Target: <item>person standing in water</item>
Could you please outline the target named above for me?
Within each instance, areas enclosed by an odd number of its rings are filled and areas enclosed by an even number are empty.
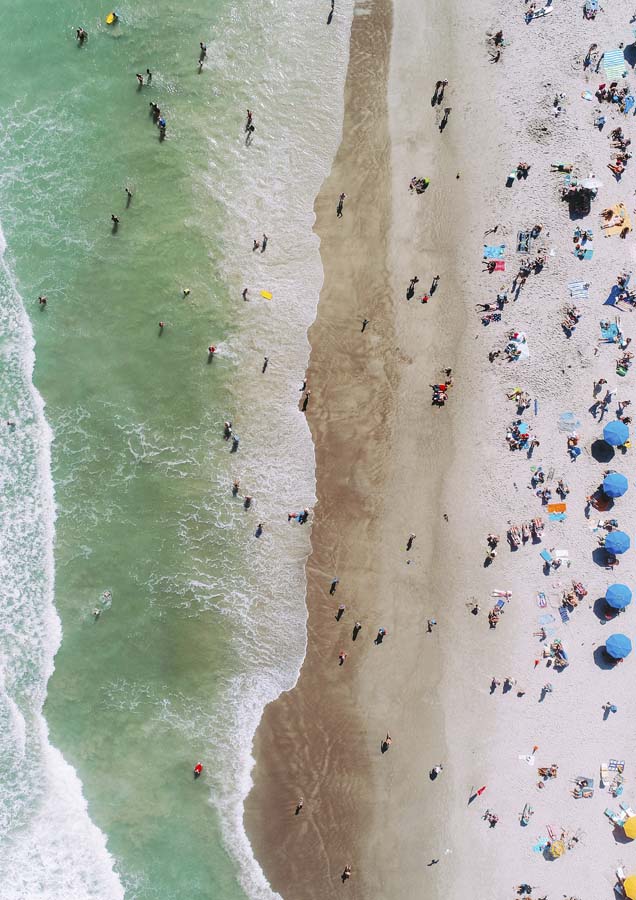
[[[111,214],[112,229],[113,233],[117,232],[120,221],[119,218],[115,214]]]
[[[129,207],[132,201],[133,196],[133,192],[127,187],[126,186],[125,191],[127,198],[126,204],[127,208]]]
[[[149,86],[150,85],[152,81],[152,73],[148,67],[146,70],[146,75],[147,77],[146,82]]]
[[[207,54],[207,46],[204,42],[200,42],[200,51],[199,60],[202,61],[206,58]]]
[[[84,44],[88,37],[87,33],[83,27],[79,27],[76,32],[76,36],[80,47]]]
[[[195,780],[200,777],[201,773],[202,775],[203,768],[202,764],[199,762],[194,766],[193,773]]]

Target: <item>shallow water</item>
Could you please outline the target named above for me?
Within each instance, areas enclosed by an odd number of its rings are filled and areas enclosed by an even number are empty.
[[[249,788],[250,742],[264,704],[293,683],[305,649],[304,562],[309,529],[287,523],[287,513],[313,504],[313,451],[305,421],[296,406],[308,351],[306,329],[313,317],[322,278],[311,205],[335,151],[339,134],[350,11],[344,6],[328,29],[325,11],[280,0],[259,5],[192,2],[177,15],[167,0],[120,8],[121,22],[110,30],[87,3],[49,7],[39,0],[22,9],[11,6],[2,17],[9,42],[0,61],[0,216],[7,243],[1,280],[2,408],[0,418],[17,423],[0,431],[0,475],[3,485],[3,600],[0,626],[1,813],[8,825],[0,849],[1,897],[83,898],[272,897],[242,830],[242,798]],[[169,124],[163,144],[149,115],[149,100],[158,102]],[[224,419],[232,419],[241,447],[234,455],[222,435]],[[246,106],[254,110],[256,131],[250,148],[243,142]],[[61,631],[63,635],[44,709],[50,737],[40,712]],[[153,71],[152,88],[137,89],[135,72]],[[47,408],[31,385],[31,319],[36,344],[34,382]],[[252,239],[268,232],[268,251],[251,253]],[[80,23],[90,32],[87,45],[78,49],[73,36]],[[197,73],[198,41],[208,43],[208,59]],[[201,759],[204,777],[194,783],[191,766]],[[238,499],[229,490],[234,477],[242,480]],[[243,509],[244,492],[255,496],[253,508]],[[53,485],[57,515],[53,558]],[[212,341],[218,352],[209,364],[206,349]],[[122,220],[113,234],[110,213]],[[124,186],[135,194],[127,209]]]

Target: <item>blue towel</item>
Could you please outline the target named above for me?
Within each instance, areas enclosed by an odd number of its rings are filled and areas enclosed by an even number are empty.
[[[554,621],[554,616],[551,614],[545,614],[541,616],[540,616],[538,622],[539,620],[539,624],[544,625],[549,624],[549,623]]]
[[[616,342],[619,333],[619,329],[617,323],[612,323],[606,328],[601,325],[600,329],[602,337],[605,341]]]
[[[565,624],[569,621],[569,615],[565,607],[560,607],[559,610],[562,622]]]
[[[636,102],[635,98],[631,95],[626,98],[625,97],[623,113],[626,115],[629,113],[634,106]]]
[[[561,512],[562,513],[550,513],[549,516],[549,520],[552,521],[564,521],[566,518],[566,514]]]
[[[484,245],[483,254],[483,259],[503,259],[505,252],[505,245],[503,244],[501,245]]]

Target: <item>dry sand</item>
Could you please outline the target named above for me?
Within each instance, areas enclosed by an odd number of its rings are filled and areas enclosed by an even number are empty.
[[[603,105],[608,122],[601,134],[591,125],[598,105],[582,99],[581,92],[608,79],[583,72],[582,59],[591,42],[606,50],[631,39],[630,8],[617,2],[589,23],[579,7],[556,0],[552,14],[526,26],[523,3],[501,9],[481,0],[470,5],[394,0],[388,94],[382,76],[392,10],[381,0],[354,18],[343,142],[316,206],[326,279],[311,339],[309,420],[316,445],[318,496],[308,571],[309,648],[297,687],[268,708],[256,740],[255,788],[246,806],[246,822],[256,853],[273,887],[289,899],[328,897],[334,889],[371,900],[391,895],[512,898],[521,881],[534,885],[533,897],[612,898],[617,864],[636,871],[636,850],[614,831],[603,810],[623,799],[634,804],[632,658],[609,669],[599,649],[613,630],[636,637],[632,608],[608,624],[598,600],[615,580],[635,587],[636,559],[633,548],[612,574],[594,560],[596,513],[585,519],[585,497],[597,487],[608,464],[594,460],[590,449],[604,426],[590,414],[593,379],[604,376],[622,399],[634,400],[634,374],[615,375],[616,345],[598,345],[599,319],[615,317],[614,309],[602,305],[618,273],[632,265],[634,238],[602,237],[600,209],[622,199],[632,213],[636,162],[617,184],[608,169],[611,129],[620,123],[629,137],[634,121]],[[536,544],[510,552],[505,541],[506,526],[546,514],[529,485],[532,465],[569,482],[567,520],[547,523],[542,546],[567,548],[572,565],[545,576]],[[564,177],[550,173],[550,162],[573,162],[583,177],[594,171],[604,183],[582,227],[594,229],[594,259],[580,261],[571,254],[574,226],[558,193]],[[517,231],[542,222],[549,263],[504,310],[502,322],[482,326],[474,304],[492,301],[502,283],[509,287],[522,257],[515,252]],[[505,429],[517,416],[505,393],[520,384],[539,405],[526,416],[541,443],[531,460],[505,443]],[[570,665],[560,674],[540,663],[539,617],[546,614],[569,654]],[[590,299],[575,301],[584,315],[570,339],[560,326],[569,281],[590,281]],[[612,757],[627,761],[625,792],[618,800],[598,788],[598,765]],[[531,848],[549,827],[580,839],[563,858],[550,862]],[[531,356],[517,363],[488,362],[488,351],[504,347],[509,329],[525,331]],[[636,542],[635,483],[608,513]],[[437,78],[448,78],[449,125],[441,135],[429,99]],[[565,625],[558,615],[559,596],[575,577],[589,592]],[[456,381],[445,409],[430,407],[431,387],[445,364],[453,367]],[[482,274],[483,240],[506,244],[506,273]],[[558,417],[568,411],[576,416],[583,455],[571,463]],[[423,291],[438,272],[441,286],[427,305],[404,299],[409,277],[418,274]],[[513,596],[496,630],[489,629],[486,614],[494,588],[510,590]],[[491,64],[484,33],[501,27],[508,42],[502,62]],[[570,792],[578,774],[596,778],[594,798],[575,801]],[[484,568],[485,535],[492,530],[503,535],[495,563]],[[530,177],[505,188],[506,174],[522,159],[531,164]],[[536,766],[559,763],[559,777],[539,790]],[[609,466],[631,476],[634,449],[614,455]],[[407,192],[411,175],[431,177],[431,188],[419,197]],[[491,676],[518,680],[512,691],[490,693]],[[518,815],[527,801],[536,811],[528,827],[520,827]],[[334,210],[340,189],[348,194],[343,220],[336,221]],[[500,816],[494,830],[481,818],[488,807]],[[601,706],[609,699],[619,707],[605,722]],[[347,862],[355,871],[345,887],[338,878]],[[390,633],[381,646],[371,643],[380,625]],[[445,771],[432,783],[427,772],[441,760]],[[378,745],[388,729],[394,742],[384,755]],[[564,92],[563,113],[554,116],[555,93]],[[332,575],[342,579],[334,598],[327,595]],[[468,805],[471,788],[484,786],[484,795]],[[364,625],[355,644],[350,631],[356,618]],[[409,532],[418,534],[410,554],[404,549]],[[538,745],[534,767],[521,759]],[[631,313],[622,313],[625,334],[632,330]],[[467,605],[473,597],[483,610],[475,617]],[[340,601],[347,605],[341,622],[333,620]],[[540,702],[541,687],[548,681],[554,691]],[[306,806],[297,818],[293,813],[299,794]],[[536,604],[540,590],[548,596],[546,610]],[[341,647],[349,654],[343,668],[336,658]],[[431,616],[439,623],[429,635],[425,624]]]

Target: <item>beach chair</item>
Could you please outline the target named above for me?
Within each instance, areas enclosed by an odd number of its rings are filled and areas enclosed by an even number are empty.
[[[618,771],[622,773],[624,769],[625,764],[624,760],[620,761],[615,759],[610,759],[608,765],[609,771]]]
[[[610,820],[614,825],[619,826],[623,826],[626,816],[623,814],[615,813],[612,809],[608,808],[603,812]]]

